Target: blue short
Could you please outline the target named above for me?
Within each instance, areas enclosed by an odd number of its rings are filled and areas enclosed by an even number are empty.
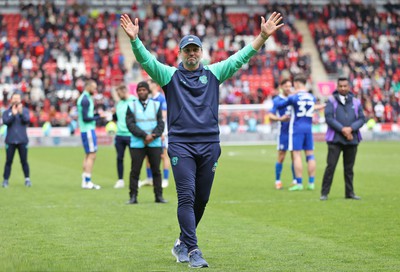
[[[289,150],[291,151],[296,150],[294,151],[303,150],[314,150],[314,146],[313,137],[312,133],[294,133],[290,135],[289,136]]]
[[[95,132],[95,130],[90,130],[86,132],[81,132],[81,136],[84,149],[86,154],[91,153],[95,153],[97,150],[97,138]]]
[[[283,151],[287,151],[288,149],[289,135],[287,134],[280,134],[279,136],[278,134],[277,150]]]

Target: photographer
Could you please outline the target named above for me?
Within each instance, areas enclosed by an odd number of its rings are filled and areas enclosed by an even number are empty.
[[[28,151],[27,146],[28,144],[27,127],[29,123],[29,110],[23,107],[21,100],[21,94],[17,92],[11,95],[10,108],[5,111],[2,116],[4,125],[7,125],[7,135],[5,140],[6,146],[6,161],[3,174],[4,180],[2,185],[5,189],[9,184],[8,180],[11,172],[11,168],[15,152],[15,150],[18,150],[25,178],[25,186],[30,187],[32,186],[29,176],[29,167],[27,159],[27,155]]]

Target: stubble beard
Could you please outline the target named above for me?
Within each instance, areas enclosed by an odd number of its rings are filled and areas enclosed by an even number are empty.
[[[199,60],[197,59],[193,60],[187,60],[186,62],[186,66],[191,68],[196,67],[198,66],[199,62]]]

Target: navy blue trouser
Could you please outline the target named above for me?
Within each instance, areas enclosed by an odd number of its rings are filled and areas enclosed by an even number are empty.
[[[3,178],[6,180],[8,180],[10,176],[13,160],[15,153],[16,149],[18,149],[18,152],[20,157],[20,161],[22,166],[25,178],[29,177],[30,171],[27,159],[28,149],[27,144],[6,144],[6,162],[5,164]]]
[[[118,134],[115,138],[115,146],[117,153],[117,163],[118,179],[123,179],[123,174],[124,166],[123,161],[124,159],[125,149],[130,147],[130,141],[131,137],[129,136],[118,136]]]
[[[221,149],[219,143],[169,143],[168,152],[170,159],[176,185],[178,200],[177,214],[181,232],[179,239],[187,245],[189,252],[197,248],[196,228],[202,217],[209,198],[219,157],[221,153]]]

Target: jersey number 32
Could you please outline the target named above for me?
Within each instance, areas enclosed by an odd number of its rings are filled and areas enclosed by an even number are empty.
[[[299,101],[297,102],[298,106],[298,111],[296,115],[298,117],[313,117],[314,107],[314,101]],[[309,105],[309,109],[308,107]]]

